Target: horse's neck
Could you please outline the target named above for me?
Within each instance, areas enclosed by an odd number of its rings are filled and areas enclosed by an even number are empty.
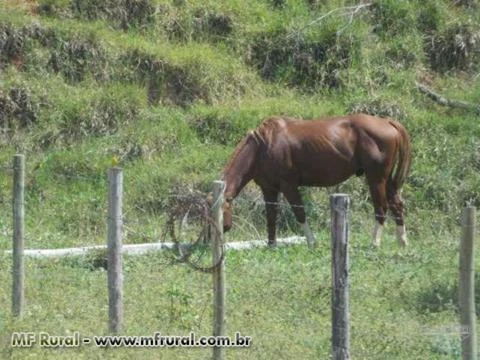
[[[235,198],[243,188],[253,177],[257,151],[258,146],[254,139],[249,136],[244,142],[240,148],[235,152],[234,156],[231,160],[228,167],[225,171],[223,176],[226,186],[224,194],[226,198]]]

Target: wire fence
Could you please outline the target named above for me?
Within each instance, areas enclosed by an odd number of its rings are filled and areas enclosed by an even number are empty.
[[[403,350],[451,356],[459,355],[461,337],[465,329],[456,323],[456,280],[458,265],[457,259],[437,258],[444,252],[458,254],[459,229],[436,245],[431,236],[424,240],[434,250],[431,254],[419,253],[414,248],[398,251],[391,244],[385,243],[386,250],[376,250],[366,243],[370,236],[352,233],[350,273],[351,329],[351,354],[352,358],[379,359]],[[136,305],[167,309],[156,323],[137,310],[126,316],[127,329],[132,328],[141,333],[143,323],[145,333],[166,322],[171,332],[191,328],[204,332],[209,331],[211,285],[204,274],[187,269],[210,270],[211,256],[208,246],[201,246],[212,220],[203,212],[209,193],[191,190],[181,193],[170,193],[161,200],[163,215],[137,203],[126,203],[123,217],[126,242],[171,242],[193,246],[191,252],[172,252],[162,255],[146,255],[146,262],[126,258],[127,273],[126,299],[140,298]],[[317,324],[330,322],[330,275],[329,242],[324,239],[318,250],[301,253],[298,259],[291,250],[253,253],[254,262],[248,256],[238,254],[226,256],[227,274],[244,273],[241,277],[233,274],[230,285],[232,305],[226,310],[232,319],[229,327],[256,337],[259,350],[275,353],[275,346],[262,333],[269,327],[278,327],[290,334],[290,339],[282,339],[294,347],[306,346],[306,359],[329,353],[329,332]],[[92,251],[80,260],[61,260],[54,262],[65,274],[56,273],[46,261],[27,261],[27,317],[42,325],[39,330],[47,330],[53,326],[46,319],[54,313],[62,319],[61,329],[77,327],[90,334],[101,331],[103,325],[87,326],[80,321],[72,321],[73,313],[81,319],[104,319],[102,300],[106,295],[102,286],[93,282],[106,266],[105,253]],[[72,197],[79,196],[78,201],[55,197],[34,188],[39,176],[30,177],[26,172],[26,244],[47,242],[50,235],[38,233],[45,228],[59,238],[67,237],[71,230],[77,238],[93,236],[95,241],[83,245],[105,243],[106,231],[103,225],[107,218],[107,188],[86,198],[74,191]],[[266,232],[257,225],[265,225],[264,220],[258,218],[265,203],[258,192],[247,189],[247,194],[236,199],[235,233],[227,235],[227,239],[263,239]],[[94,204],[93,227],[79,232],[77,220],[72,226],[58,222],[61,232],[44,225],[46,218],[29,219],[29,213],[42,214],[32,207],[48,207],[51,203],[60,204],[64,200],[75,215],[91,208],[84,204]],[[286,233],[296,231],[294,218],[288,203],[282,199],[278,200],[280,230]],[[329,222],[329,206],[306,202],[306,213],[316,213],[317,223],[323,226]],[[79,287],[71,287],[65,294],[52,291],[52,276],[58,276],[58,282],[77,282]],[[80,182],[107,182],[98,174],[91,176],[67,177]],[[11,211],[11,203],[6,190],[0,193],[4,215]],[[11,225],[4,220],[1,235],[7,244],[13,232]],[[93,303],[83,308],[78,304],[69,310],[59,304],[67,303],[77,297],[82,304]],[[3,184],[14,185],[5,180],[13,175],[13,167],[6,166],[1,169],[4,175]],[[426,234],[435,224],[424,225],[427,230],[413,229],[416,238]],[[152,301],[153,294],[161,294],[163,301]],[[44,297],[50,296],[54,297],[46,305]],[[181,285],[175,273],[186,282]],[[327,236],[328,231],[318,233],[322,237]],[[4,244],[3,249],[10,249],[10,245]],[[27,195],[30,188],[35,195]],[[185,263],[193,265],[186,269]],[[4,305],[10,301],[3,298]],[[80,204],[80,209],[71,209]],[[375,278],[386,283],[378,283]]]

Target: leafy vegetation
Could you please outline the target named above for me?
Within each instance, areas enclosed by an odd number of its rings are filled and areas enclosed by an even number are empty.
[[[480,128],[477,114],[438,105],[416,89],[419,82],[452,99],[479,103],[480,9],[477,1],[407,1],[377,0],[359,5],[354,1],[234,0],[225,1],[145,0],[98,1],[54,0],[5,0],[0,7],[0,249],[11,249],[11,158],[14,153],[25,153],[27,162],[27,246],[33,248],[94,245],[105,243],[106,173],[113,162],[124,168],[126,243],[160,241],[171,198],[188,188],[208,192],[238,141],[265,117],[276,114],[308,118],[353,112],[361,112],[392,117],[404,123],[412,137],[414,156],[412,171],[403,190],[411,248],[401,253],[393,244],[393,227],[387,228],[386,250],[374,251],[367,246],[373,221],[372,210],[364,180],[356,177],[332,189],[303,189],[308,215],[327,248],[329,218],[328,195],[337,190],[352,195],[351,228],[353,234],[354,288],[363,293],[353,300],[353,350],[357,358],[453,358],[458,355],[458,343],[441,334],[420,340],[408,336],[422,323],[437,329],[455,321],[455,270],[460,211],[465,204],[480,205]],[[253,353],[235,352],[233,357],[280,358],[301,349],[309,359],[328,355],[328,332],[318,336],[318,323],[329,322],[327,295],[329,268],[326,247],[317,254],[295,249],[231,256],[229,273],[244,272],[229,294],[234,308],[243,309],[228,324],[260,339]],[[86,259],[28,263],[36,277],[30,280],[31,295],[52,292],[54,301],[38,300],[22,324],[29,329],[65,331],[71,328],[93,333],[105,330],[97,319],[103,319],[103,276],[96,255]],[[170,324],[161,331],[173,333],[192,328],[209,333],[208,315],[200,319],[207,295],[196,297],[195,286],[208,288],[200,276],[178,267],[163,266],[154,256],[126,261],[132,275],[129,292],[140,293],[147,288],[157,295],[130,301],[128,332],[145,334],[162,324]],[[238,240],[265,237],[264,207],[257,187],[249,185],[235,203],[235,228],[228,238]],[[279,226],[282,236],[298,230],[290,209],[281,205]],[[89,302],[89,309],[77,322],[67,305],[82,306]],[[8,314],[0,314],[0,327],[5,334],[21,325],[7,322]],[[91,287],[90,300],[77,304],[74,295]],[[155,317],[139,311],[146,306],[167,311]],[[1,260],[5,287],[9,282],[8,259]],[[51,285],[64,280],[69,297]],[[86,349],[83,357],[99,356],[96,350]],[[272,301],[280,308],[275,314],[267,305]],[[4,308],[9,309],[9,297],[0,297]],[[321,284],[319,290],[307,285],[306,280]],[[63,280],[46,281],[64,272]],[[20,358],[23,353],[9,350],[9,355]],[[277,281],[270,282],[268,276],[278,272]],[[304,338],[291,338],[299,328]],[[195,350],[187,355],[194,358],[203,352]],[[266,288],[255,298],[255,287]],[[144,349],[140,356],[156,357]],[[282,349],[275,340],[290,344]],[[59,319],[46,321],[53,312]],[[64,356],[42,352],[40,356]],[[113,359],[119,354],[104,352]],[[151,280],[144,284],[142,274]],[[305,263],[307,274],[300,270]]]

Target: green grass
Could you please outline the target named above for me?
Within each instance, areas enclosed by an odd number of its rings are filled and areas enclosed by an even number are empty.
[[[372,249],[364,230],[351,233],[350,244],[351,265],[350,278],[351,356],[360,359],[419,359],[423,358],[440,359],[459,358],[459,339],[450,333],[456,326],[458,317],[452,287],[456,279],[458,259],[457,251],[458,233],[452,238],[426,232],[410,238],[412,246],[402,251],[388,232],[380,250]],[[328,358],[330,351],[331,317],[330,241],[327,232],[320,232],[320,249],[312,251],[303,246],[228,252],[226,260],[227,295],[227,335],[238,331],[253,338],[253,347],[246,349],[227,349],[228,358],[239,359],[251,358],[268,359],[273,355],[281,359],[289,359],[301,353],[303,359]],[[54,260],[27,260],[26,313],[22,320],[10,320],[9,271],[2,271],[2,338],[8,344],[12,331],[44,331],[62,336],[78,330],[84,336],[107,334],[107,307],[106,272],[94,266],[96,255],[86,257]],[[166,335],[184,335],[193,330],[198,335],[211,335],[211,277],[180,264],[172,264],[169,254],[154,253],[145,256],[125,257],[125,329],[122,333],[128,335],[150,335],[159,330]],[[27,350],[3,346],[2,355],[17,359],[25,355],[50,359],[77,358],[125,358],[132,356],[146,358],[210,358],[212,349],[135,349],[119,348],[101,349],[86,345],[74,350],[46,349],[35,346]],[[11,260],[2,256],[1,267],[7,269]]]
[[[264,118],[275,114],[311,118],[360,111],[399,119],[411,134],[414,155],[412,169],[403,190],[406,206],[406,222],[412,245],[408,250],[398,250],[391,225],[386,231],[386,244],[377,252],[369,247],[373,213],[364,179],[355,177],[332,189],[302,189],[310,222],[323,240],[321,249],[312,253],[302,247],[228,254],[229,306],[228,329],[254,336],[254,346],[248,350],[227,350],[230,358],[307,358],[328,358],[330,333],[328,228],[329,224],[328,194],[339,191],[351,194],[352,268],[352,357],[368,359],[459,358],[459,342],[444,329],[456,323],[455,300],[460,213],[465,203],[480,206],[480,131],[477,114],[440,106],[419,92],[415,82],[424,83],[447,98],[474,103],[479,102],[479,7],[435,1],[376,1],[351,16],[344,7],[353,6],[351,1],[236,0],[222,1],[145,0],[139,1],[86,1],[48,0],[29,2],[8,0],[0,4],[0,250],[11,249],[11,157],[16,153],[26,154],[26,243],[28,248],[59,248],[106,243],[107,171],[114,161],[124,169],[125,244],[168,240],[162,236],[172,199],[194,188],[208,193],[238,141]],[[7,345],[11,331],[20,329],[65,334],[76,329],[86,336],[107,333],[105,272],[91,269],[92,256],[88,259],[27,261],[27,315],[18,323],[9,317],[10,260],[3,256],[0,328]],[[210,335],[210,278],[169,262],[163,254],[126,259],[126,333],[147,335],[158,329],[167,334],[187,333],[190,329]],[[265,238],[264,208],[258,188],[250,184],[235,203],[235,225],[228,241]],[[75,351],[75,357],[92,358],[158,358],[158,352],[145,349],[96,349],[88,347]],[[15,350],[5,346],[2,357],[63,358],[74,353],[43,349]],[[281,237],[299,232],[290,208],[281,205],[278,226]],[[161,350],[161,358],[210,358],[210,350]]]

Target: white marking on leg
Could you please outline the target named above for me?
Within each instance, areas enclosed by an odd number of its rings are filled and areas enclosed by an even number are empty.
[[[406,232],[405,225],[397,225],[397,238],[401,246],[407,246],[408,244],[408,242]]]
[[[313,248],[317,246],[316,240],[309,226],[305,220],[305,223],[301,224],[300,225],[305,235],[307,242],[307,243],[310,248]]]
[[[380,246],[381,238],[383,227],[379,222],[375,222],[375,226],[373,232],[373,244],[375,247],[379,247]]]

